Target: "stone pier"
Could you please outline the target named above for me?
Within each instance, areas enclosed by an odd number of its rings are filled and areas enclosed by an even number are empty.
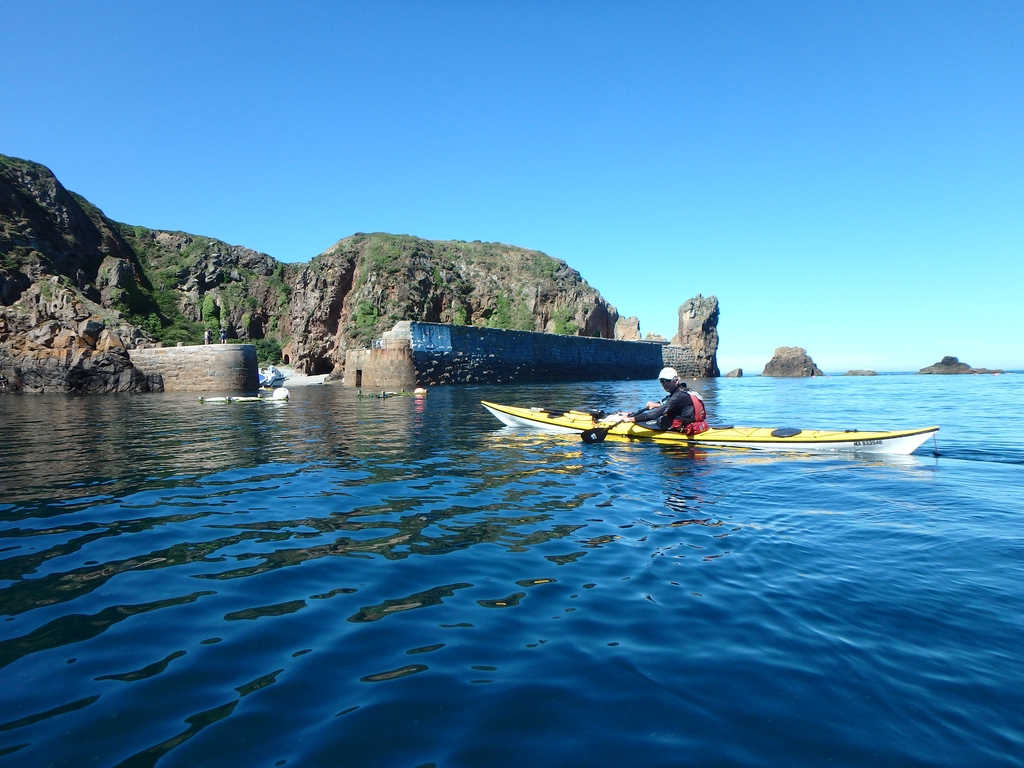
[[[345,385],[354,387],[386,390],[411,389],[417,386],[418,382],[410,345],[408,340],[398,340],[387,347],[347,351],[346,359]]]
[[[446,384],[477,383],[583,381],[653,378],[663,365],[662,345],[643,341],[629,341],[419,322],[402,321],[395,325],[373,349],[347,351],[344,385],[373,389],[397,389]]]
[[[145,374],[158,374],[162,377],[165,391],[206,392],[252,392],[258,390],[258,372],[255,346],[251,344],[213,344],[172,347],[160,347],[130,350],[130,357],[133,364]]]

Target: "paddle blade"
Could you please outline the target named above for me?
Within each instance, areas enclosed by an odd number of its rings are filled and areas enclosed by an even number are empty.
[[[606,438],[608,431],[607,429],[599,428],[594,428],[592,429],[586,430],[581,433],[581,438],[584,442],[589,444],[600,443]]]

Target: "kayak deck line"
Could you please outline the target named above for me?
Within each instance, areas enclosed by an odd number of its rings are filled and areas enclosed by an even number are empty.
[[[482,401],[483,406],[503,424],[565,434],[579,434],[599,428],[609,439],[631,441],[638,440],[690,446],[732,447],[813,452],[853,452],[909,455],[940,429],[936,426],[896,431],[820,430],[776,430],[771,428],[738,426],[712,427],[705,432],[690,436],[680,432],[652,430],[629,422],[603,422],[590,412],[575,410],[557,411],[540,408],[523,408]],[[781,431],[784,436],[772,433]]]

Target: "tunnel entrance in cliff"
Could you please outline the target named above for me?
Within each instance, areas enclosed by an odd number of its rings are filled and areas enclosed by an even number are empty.
[[[310,360],[310,369],[307,375],[315,375],[330,374],[334,368],[334,363],[325,358],[317,357]]]

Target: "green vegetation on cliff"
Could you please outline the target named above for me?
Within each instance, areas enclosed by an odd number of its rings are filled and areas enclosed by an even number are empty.
[[[399,320],[416,320],[522,330],[613,337],[616,311],[567,264],[544,253],[498,243],[426,240],[408,235],[363,232],[343,239],[307,264],[282,264],[267,255],[209,237],[112,222],[91,202],[64,189],[45,166],[0,155],[0,305],[12,305],[40,276],[57,275],[67,288],[120,315],[152,340],[166,343],[201,343],[205,329],[226,329],[229,339],[255,342],[262,360],[283,358],[306,372],[338,371],[347,349],[369,346]]]
[[[168,343],[201,343],[205,328],[217,331],[223,326],[231,337],[252,341],[273,336],[273,345],[262,345],[267,349],[279,349],[283,341],[276,335],[277,319],[286,313],[291,289],[283,279],[286,266],[265,255],[212,238],[117,224],[119,232],[139,257],[144,273],[151,276],[153,298],[160,310],[156,318],[161,327],[151,332],[155,339]],[[154,317],[146,317],[147,327],[153,327]]]

